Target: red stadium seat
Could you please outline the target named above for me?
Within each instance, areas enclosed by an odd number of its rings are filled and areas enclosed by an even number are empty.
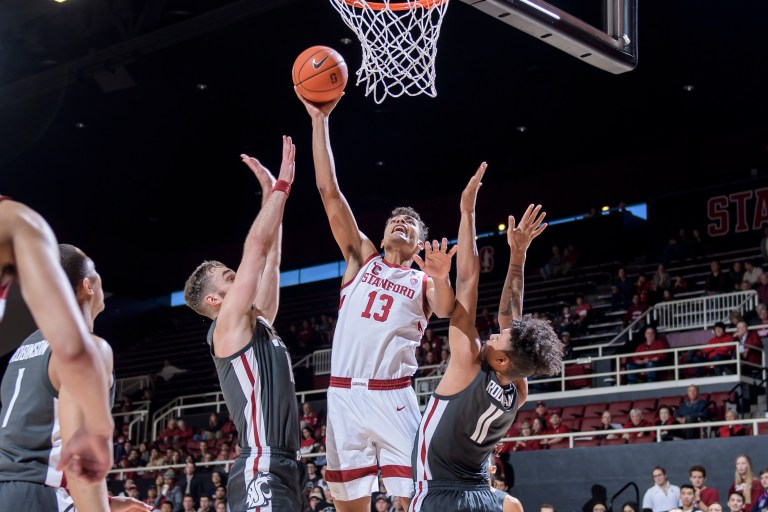
[[[680,405],[682,398],[681,396],[669,396],[667,397],[662,397],[658,399],[657,409],[663,406],[667,406],[672,408],[673,412]]]
[[[569,448],[569,440],[567,439],[562,440],[564,441],[555,444],[549,445],[549,449],[565,449]]]
[[[594,417],[596,418],[583,418],[581,425],[581,432],[587,432],[601,429],[602,424],[601,422],[601,418]]]
[[[567,419],[562,419],[562,424],[566,425],[571,431],[579,431],[580,429],[581,424],[582,420],[579,418],[571,418]]]
[[[768,423],[759,423],[758,426],[758,434],[760,435],[764,435],[768,434]]]
[[[608,409],[614,417],[626,415],[628,414],[632,407],[632,401],[628,400],[618,401],[608,403]]]
[[[583,418],[587,418],[596,417],[594,416],[600,417],[607,408],[607,403],[596,403],[592,404],[589,404],[585,406]]]
[[[650,412],[655,412],[657,407],[656,402],[657,404],[657,398],[648,398],[646,399],[635,400],[633,403],[633,408],[637,408],[643,411],[644,415]]]
[[[578,364],[580,365],[570,365],[565,368],[565,373],[566,377],[588,375],[592,373],[591,366]],[[586,388],[591,386],[591,379],[587,378],[577,378],[579,379],[566,380],[566,389],[572,390]]]
[[[567,406],[563,407],[562,414],[562,419],[582,418],[584,415],[584,409],[585,409],[584,405],[575,405],[571,406]]]
[[[647,435],[649,436],[639,437],[630,437],[629,442],[631,444],[637,444],[650,443],[655,442],[655,437],[651,435]]]

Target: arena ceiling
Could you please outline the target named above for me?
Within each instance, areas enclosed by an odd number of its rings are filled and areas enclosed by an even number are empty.
[[[48,218],[61,240],[77,244],[94,257],[108,290],[119,295],[149,298],[180,288],[189,272],[205,257],[237,264],[242,240],[258,208],[257,184],[238,158],[243,151],[278,169],[281,134],[294,135],[298,153],[297,178],[285,217],[284,269],[338,259],[314,184],[307,115],[293,94],[289,73],[294,58],[306,47],[321,43],[339,49],[355,70],[360,62],[360,47],[336,12],[323,0],[66,0],[8,0],[0,8],[0,190],[33,206]],[[478,208],[481,227],[493,226],[531,201],[542,202],[554,216],[573,214],[604,204],[635,201],[704,184],[765,174],[768,170],[766,107],[768,43],[763,35],[768,3],[688,0],[677,2],[640,2],[639,66],[629,74],[611,75],[584,64],[459,2],[451,2],[443,27],[437,61],[438,98],[400,98],[377,105],[352,83],[330,122],[340,182],[363,229],[377,243],[389,208],[405,203],[421,209],[434,234],[456,234],[458,195],[468,176],[483,159],[491,164]]]

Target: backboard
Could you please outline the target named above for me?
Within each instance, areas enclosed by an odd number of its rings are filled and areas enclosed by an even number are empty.
[[[582,61],[614,74],[620,74],[634,69],[637,63],[637,0],[604,0],[603,15],[605,26],[601,29],[588,24],[577,17],[542,0],[462,0],[463,2],[577,58]]]

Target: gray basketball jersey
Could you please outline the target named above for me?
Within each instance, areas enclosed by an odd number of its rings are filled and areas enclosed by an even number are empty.
[[[456,480],[481,484],[488,480],[487,469],[488,457],[513,423],[518,406],[518,392],[514,385],[503,387],[498,383],[495,373],[484,364],[476,377],[467,388],[452,396],[432,395],[423,414],[413,451],[412,462],[414,481],[435,481]]]
[[[218,375],[221,389],[231,417],[239,433],[238,442],[244,453],[257,453],[268,447],[284,449],[295,453],[300,446],[298,406],[290,357],[284,344],[265,319],[259,317],[249,344],[233,355],[225,358],[216,357],[213,352],[213,333],[216,326],[216,321],[211,325],[207,338]]]
[[[0,386],[0,398],[2,405],[0,416],[0,481],[27,481],[57,487],[63,486],[63,473],[55,469],[58,463],[62,444],[58,412],[58,393],[49,378],[48,368],[52,350],[39,329],[29,336],[14,353],[10,360]],[[114,403],[116,378],[113,370],[110,394],[110,408]]]
[[[0,386],[0,397],[2,404],[0,415],[0,481],[26,481],[57,487],[61,485],[63,473],[54,469],[58,463],[61,447],[61,439],[58,418],[58,393],[54,388],[48,376],[48,365],[51,354],[50,346],[39,330],[28,337],[15,352],[11,358]]]
[[[510,494],[495,488],[492,488],[493,495],[494,499],[498,505],[498,511],[502,511],[505,498]]]

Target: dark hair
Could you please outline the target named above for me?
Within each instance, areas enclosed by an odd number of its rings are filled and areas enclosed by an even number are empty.
[[[699,465],[693,465],[689,470],[689,476],[692,472],[696,471],[701,472],[703,477],[706,478],[707,475],[706,470],[703,466]]]
[[[420,230],[420,241],[423,242],[427,239],[428,233],[428,229],[418,213],[414,209],[410,207],[397,207],[392,211],[385,224],[385,225],[389,223],[392,218],[398,216],[406,216],[410,217],[414,219],[418,225]]]
[[[739,496],[742,500],[743,503],[745,503],[745,497],[742,493],[737,491],[732,491],[728,496],[729,500],[734,495],[735,495]]]
[[[533,318],[529,313],[512,321],[510,326],[511,338],[508,349],[503,352],[511,359],[510,371],[516,373],[515,377],[519,378],[519,371],[531,376],[548,375],[556,375],[563,371],[562,355],[563,351],[563,344],[551,326],[544,321]]]
[[[680,484],[680,489],[689,489],[694,492],[695,492],[695,488],[690,484],[682,484],[681,486]]]
[[[635,512],[639,512],[639,507],[637,503],[633,501],[628,501],[623,504],[621,508],[621,512],[623,512],[623,511],[625,507],[630,506]]]
[[[78,248],[69,244],[60,244],[59,247],[61,265],[74,291],[76,291],[82,280],[86,278],[88,274],[88,257]]]
[[[768,473],[768,467],[761,469],[758,475],[761,476],[764,474]]]
[[[657,466],[652,469],[652,473],[657,470],[660,470],[666,478],[667,474],[667,473],[666,469],[660,466]]]

